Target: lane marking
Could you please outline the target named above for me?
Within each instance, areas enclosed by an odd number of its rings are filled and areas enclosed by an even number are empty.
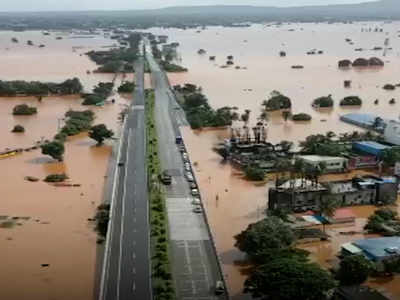
[[[119,299],[120,293],[121,267],[122,269],[122,249],[124,230],[125,208],[125,197],[126,193],[127,177],[127,168],[129,165],[129,161],[130,155],[129,157],[131,142],[131,128],[129,128],[128,135],[128,136],[127,159],[125,167],[125,175],[123,188],[122,203],[121,225],[120,240],[120,250],[118,264],[118,269],[117,290],[117,300]]]

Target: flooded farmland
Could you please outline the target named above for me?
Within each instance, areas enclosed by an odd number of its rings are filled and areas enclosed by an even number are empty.
[[[340,115],[351,112],[373,113],[384,118],[399,118],[399,104],[389,105],[389,99],[400,100],[400,90],[388,91],[381,88],[388,83],[399,84],[398,71],[400,60],[400,23],[356,23],[352,24],[315,24],[253,25],[248,28],[234,28],[212,27],[202,30],[152,29],[152,33],[169,35],[169,42],[179,42],[179,62],[189,69],[189,73],[169,74],[171,84],[193,83],[201,86],[212,107],[237,106],[240,112],[250,108],[253,123],[260,114],[262,101],[266,99],[274,89],[292,98],[292,113],[304,112],[312,115],[312,121],[296,123],[289,121],[285,122],[280,113],[269,113],[268,141],[275,143],[285,140],[297,142],[312,134],[333,131],[337,134],[360,129],[339,121]],[[246,276],[246,266],[243,262],[243,255],[234,246],[234,236],[250,224],[262,218],[267,204],[268,186],[257,186],[242,179],[238,172],[228,164],[222,164],[219,156],[211,150],[213,146],[229,136],[229,130],[211,130],[195,131],[185,128],[184,135],[192,160],[197,163],[196,172],[201,190],[206,202],[207,210],[231,294],[234,299],[247,299],[242,293],[243,283]],[[328,227],[327,231],[333,242],[314,243],[301,246],[312,252],[311,258],[326,267],[334,258],[342,243],[363,238],[364,234],[340,235],[341,231],[360,231],[375,208],[370,206],[352,208],[353,213],[357,216],[356,223],[350,226]],[[338,60],[347,59],[353,60],[359,57],[379,57],[385,61],[384,68],[352,68],[345,70],[337,69]],[[390,281],[377,283],[371,280],[371,285],[376,286],[393,299],[400,298],[399,278]],[[315,98],[331,94],[335,102],[334,109],[316,110],[310,105]],[[339,106],[339,102],[344,96],[358,95],[364,100],[361,107],[347,108]],[[227,55],[233,55],[235,65],[225,68]],[[324,54],[306,55],[312,49],[321,50]],[[352,88],[344,88],[344,80],[352,80]],[[383,57],[385,39],[389,42],[388,50]],[[305,69],[292,69],[291,65],[303,65]],[[279,57],[279,51],[286,51],[287,57]],[[205,55],[198,55],[199,48],[207,51]],[[208,56],[216,56],[216,61],[210,61]],[[344,39],[352,39],[352,45]],[[380,46],[382,50],[371,50]],[[379,105],[373,104],[379,98]],[[360,47],[364,51],[354,51]]]
[[[69,299],[85,300],[93,298],[96,257],[97,237],[93,224],[87,220],[93,217],[97,206],[102,200],[104,183],[106,178],[108,160],[111,153],[111,144],[95,147],[95,142],[87,137],[85,133],[67,139],[64,162],[55,162],[48,157],[41,154],[39,150],[32,150],[10,158],[0,160],[0,186],[1,196],[0,215],[11,220],[10,227],[0,229],[0,258],[2,269],[0,276],[1,285],[0,299]],[[79,38],[63,33],[46,36],[39,32],[0,32],[0,62],[2,66],[0,73],[0,80],[33,80],[59,82],[72,77],[79,77],[87,92],[100,81],[111,81],[114,75],[100,74],[86,74],[98,68],[82,53],[111,45],[115,42],[97,35],[92,38]],[[32,147],[34,143],[43,139],[51,139],[63,123],[64,113],[70,109],[83,110],[89,108],[81,105],[82,99],[76,96],[52,96],[43,98],[40,104],[36,98],[26,97],[0,98],[0,152],[7,148]],[[110,97],[116,99],[116,104],[107,104],[103,107],[90,108],[97,114],[94,124],[103,123],[118,132],[118,114],[130,101],[130,97],[121,97],[116,94]],[[78,187],[56,187],[43,182],[29,182],[24,180],[24,176],[33,176],[43,180],[49,173],[67,173],[71,183],[82,185]],[[39,114],[31,116],[12,116],[12,109],[15,105],[24,103],[37,107]],[[26,131],[22,134],[10,133],[15,124],[23,125]],[[44,44],[44,48],[27,45],[27,40],[31,40],[35,45]],[[19,43],[11,43],[11,37],[16,37]],[[56,40],[55,36],[62,36],[63,40]],[[117,87],[123,78],[117,78]]]

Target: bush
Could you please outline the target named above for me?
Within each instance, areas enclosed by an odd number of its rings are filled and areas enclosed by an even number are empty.
[[[13,115],[32,115],[37,113],[37,108],[28,106],[27,104],[22,104],[15,106],[13,109]]]
[[[371,262],[362,255],[351,255],[344,258],[340,263],[340,268],[338,272],[337,276],[341,284],[346,285],[358,285],[364,283],[367,279],[373,269]]]
[[[135,87],[135,86],[134,82],[124,82],[124,84],[123,82],[119,88],[118,87],[118,92],[121,93],[130,93],[134,91]]]
[[[333,107],[334,103],[333,99],[332,98],[330,94],[329,96],[324,97],[326,96],[320,97],[318,98],[313,101],[313,106],[321,108]]]
[[[23,126],[19,125],[15,125],[13,129],[12,130],[13,133],[21,133],[25,132],[25,128]]]
[[[265,179],[265,173],[262,169],[255,167],[250,166],[246,168],[244,170],[246,178],[252,181],[261,181]]]
[[[265,106],[266,111],[273,111],[283,109],[290,109],[292,105],[291,106],[291,101],[289,97],[283,95],[276,91],[275,91],[271,93],[271,97],[262,104]]]
[[[295,121],[309,121],[313,118],[311,116],[305,113],[298,113],[300,114],[296,114],[292,116],[292,120]]]
[[[340,105],[343,106],[358,106],[362,105],[362,100],[357,96],[348,96],[341,100]]]
[[[395,90],[396,88],[396,86],[392,84],[385,84],[383,87],[383,89],[388,90]]]
[[[68,177],[66,174],[51,174],[47,176],[46,177],[44,180],[46,182],[62,182],[69,178]]]

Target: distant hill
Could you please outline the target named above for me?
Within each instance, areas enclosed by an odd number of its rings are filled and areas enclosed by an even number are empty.
[[[26,28],[31,29],[60,29],[106,27],[126,27],[139,29],[157,26],[186,28],[202,25],[214,25],[231,26],[238,23],[249,22],[306,22],[339,21],[380,20],[400,20],[400,0],[379,0],[381,1],[367,2],[356,4],[291,7],[236,6],[186,6],[147,10],[99,11],[52,12],[20,13],[0,13],[0,29]]]

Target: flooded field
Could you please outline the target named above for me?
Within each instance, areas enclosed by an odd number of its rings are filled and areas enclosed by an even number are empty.
[[[112,149],[110,143],[100,147],[95,147],[95,142],[87,137],[86,133],[67,139],[64,162],[55,162],[37,150],[26,152],[11,158],[0,160],[0,186],[1,196],[0,215],[15,219],[11,228],[0,228],[0,259],[2,272],[0,272],[0,299],[30,299],[85,300],[92,299],[94,291],[94,278],[96,259],[96,243],[97,235],[94,230],[94,224],[87,220],[94,216],[97,205],[101,202],[109,157]],[[34,80],[59,82],[72,77],[78,77],[88,92],[99,81],[111,81],[114,75],[86,73],[98,68],[82,53],[110,45],[115,42],[99,36],[92,38],[70,38],[66,34],[62,40],[55,40],[56,32],[47,37],[38,32],[0,32],[0,62],[2,66],[0,73],[0,80]],[[66,97],[45,97],[41,103],[30,97],[0,98],[0,152],[6,148],[27,147],[42,139],[51,139],[63,123],[64,113],[70,109],[81,110],[90,108],[81,105],[81,99],[75,95]],[[116,100],[116,104],[107,104],[103,107],[90,107],[96,114],[95,124],[103,123],[117,132],[119,127],[118,114],[131,100],[129,96],[123,97],[116,94],[111,96]],[[81,184],[81,187],[56,187],[43,182],[29,182],[24,180],[24,176],[33,176],[42,180],[49,174],[64,172],[68,175],[71,183]],[[12,108],[21,102],[37,107],[39,114],[31,116],[12,116]],[[22,124],[26,130],[22,135],[9,132],[15,124]],[[27,46],[27,40],[31,40],[36,45],[43,44],[47,47]],[[11,43],[11,37],[16,37],[20,43]],[[116,79],[116,87],[120,84],[122,77]]]
[[[189,69],[188,73],[170,74],[169,78],[172,84],[194,83],[200,86],[214,108],[225,106],[237,106],[241,112],[250,108],[253,123],[260,114],[262,101],[275,89],[292,98],[292,113],[306,112],[313,117],[311,122],[299,123],[285,122],[280,113],[270,113],[268,140],[273,143],[283,140],[300,141],[310,134],[333,131],[337,134],[360,129],[339,121],[340,115],[350,112],[367,112],[394,119],[399,118],[399,104],[389,105],[389,99],[400,100],[400,90],[390,91],[382,90],[383,85],[389,83],[399,84],[398,71],[400,60],[400,23],[355,23],[351,24],[294,24],[277,26],[254,25],[249,28],[233,28],[211,27],[198,33],[194,30],[152,29],[152,33],[169,35],[171,42],[179,42],[180,63]],[[242,263],[243,255],[234,246],[234,236],[261,217],[267,203],[268,185],[260,187],[241,179],[237,171],[227,164],[221,164],[220,157],[211,150],[212,146],[229,136],[228,130],[219,130],[194,132],[187,128],[184,133],[192,160],[199,162],[196,171],[202,193],[206,200],[207,210],[233,299],[246,299],[241,291],[246,274],[246,266]],[[366,206],[351,208],[358,219],[353,226],[328,227],[327,231],[332,237],[332,242],[307,244],[302,247],[312,252],[311,258],[325,266],[334,258],[342,243],[362,238],[363,234],[341,235],[340,231],[360,231],[364,225],[368,216],[374,211],[375,207]],[[338,70],[337,63],[342,59],[370,58],[376,56],[386,61],[384,68],[351,68],[347,70]],[[371,285],[377,286],[393,299],[400,298],[399,278],[386,282],[371,281]],[[310,105],[315,98],[330,95],[335,99],[334,109],[316,110]],[[344,96],[359,95],[363,100],[362,107],[348,108],[339,107],[339,102]],[[247,69],[222,68],[228,55],[233,55],[235,64]],[[374,51],[374,47],[383,47],[387,37],[390,50],[383,56],[384,50]],[[323,55],[305,55],[312,49],[323,50]],[[344,88],[344,80],[352,80],[352,88]],[[293,70],[291,65],[303,65],[305,69]],[[199,49],[207,50],[207,55],[196,54]],[[279,57],[279,51],[287,51],[287,57]],[[215,62],[208,60],[211,55],[217,57]],[[355,43],[351,46],[345,39],[350,39]],[[382,32],[374,32],[375,28],[383,28]],[[364,48],[362,52],[356,52],[355,48]],[[379,98],[379,105],[373,104]]]

